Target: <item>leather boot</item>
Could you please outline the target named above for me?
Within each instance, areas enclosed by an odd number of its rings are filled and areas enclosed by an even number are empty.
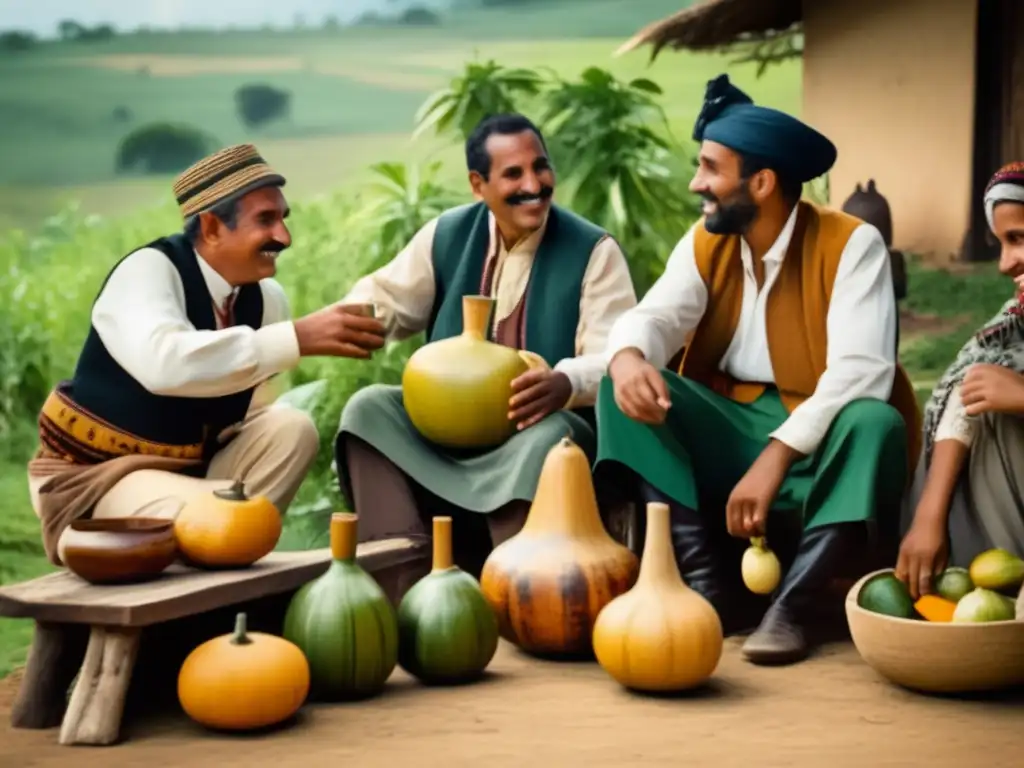
[[[851,553],[863,548],[866,541],[865,525],[848,523],[818,527],[804,532],[796,555],[771,606],[755,632],[748,638],[743,647],[743,655],[752,663],[765,665],[794,663],[807,657],[809,648],[806,631],[812,620],[817,600],[822,596],[830,581],[840,572]]]
[[[740,568],[738,559],[733,557],[734,553],[719,540],[712,523],[697,511],[679,504],[647,483],[643,483],[642,490],[644,501],[666,503],[670,510],[670,532],[677,565],[685,583],[708,600],[719,615],[725,636],[750,630],[757,622],[750,617],[749,602],[744,592],[738,589]]]

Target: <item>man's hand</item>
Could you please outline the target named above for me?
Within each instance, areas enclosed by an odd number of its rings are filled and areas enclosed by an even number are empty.
[[[1019,414],[1024,413],[1024,376],[1003,366],[988,364],[975,364],[968,370],[960,387],[960,394],[967,414],[972,416],[989,412]]]
[[[385,342],[385,329],[381,322],[375,318],[362,315],[359,307],[350,308],[340,304],[332,304],[293,322],[301,356],[334,356],[365,359],[370,357],[371,352],[382,347]]]
[[[516,378],[511,384],[512,394],[509,403],[509,419],[517,424],[517,430],[522,430],[538,422],[548,415],[563,408],[572,395],[572,384],[566,374],[544,367],[530,369]]]
[[[906,584],[914,600],[925,594],[932,593],[933,578],[944,570],[948,562],[949,548],[944,516],[935,514],[919,507],[915,515],[914,521],[901,543],[895,574],[902,581]]]
[[[748,538],[765,535],[768,511],[774,501],[792,463],[799,458],[799,454],[784,443],[772,440],[755,461],[734,488],[727,502],[726,508],[727,528],[731,535],[740,538]]]
[[[616,354],[609,365],[609,374],[613,381],[616,404],[624,414],[633,420],[648,424],[656,425],[664,423],[671,401],[667,385],[659,370],[642,357],[638,350],[626,349]]]

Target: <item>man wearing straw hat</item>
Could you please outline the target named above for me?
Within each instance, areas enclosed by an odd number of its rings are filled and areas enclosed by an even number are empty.
[[[365,357],[384,343],[381,323],[334,305],[292,322],[284,291],[274,279],[278,255],[290,245],[283,177],[267,165],[252,145],[238,145],[221,150],[182,172],[172,187],[184,220],[183,231],[151,242],[120,259],[104,282],[92,310],[90,328],[71,379],[58,384],[44,403],[39,419],[40,448],[28,467],[32,504],[41,520],[45,550],[54,564],[61,564],[61,536],[74,519],[137,516],[173,518],[189,499],[243,481],[246,494],[267,496],[284,514],[318,451],[318,434],[312,421],[299,410],[273,405],[268,380],[310,355]]]

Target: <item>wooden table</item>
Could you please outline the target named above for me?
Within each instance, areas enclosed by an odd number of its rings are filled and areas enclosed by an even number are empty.
[[[35,631],[24,675],[10,716],[14,728],[49,728],[61,725],[59,744],[108,745],[118,741],[128,686],[132,678],[143,629],[214,610],[292,592],[324,572],[331,561],[329,548],[310,551],[272,553],[246,570],[202,571],[175,564],[156,580],[134,585],[95,586],[66,571],[0,589],[0,616],[34,619]],[[396,604],[411,585],[429,570],[428,545],[407,538],[358,545],[357,556],[360,565],[372,574]],[[74,679],[74,686],[69,702],[66,695]]]

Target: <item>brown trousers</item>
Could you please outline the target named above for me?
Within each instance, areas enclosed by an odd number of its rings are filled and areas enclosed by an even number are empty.
[[[354,507],[359,516],[359,542],[365,542],[396,537],[429,538],[429,518],[448,515],[453,518],[452,528],[454,556],[457,566],[477,577],[491,549],[519,532],[524,524],[529,507],[528,501],[515,501],[485,515],[461,509],[432,494],[413,481],[383,455],[363,440],[346,433],[341,439],[345,440],[343,455],[348,465]]]

